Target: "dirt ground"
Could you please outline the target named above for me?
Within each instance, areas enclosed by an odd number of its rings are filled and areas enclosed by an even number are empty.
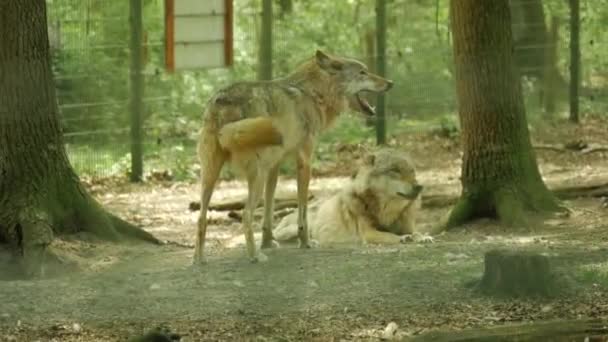
[[[207,266],[190,267],[194,233],[198,212],[189,210],[189,203],[198,199],[197,184],[169,182],[155,182],[131,186],[120,181],[96,180],[89,182],[89,188],[108,209],[171,243],[160,247],[146,245],[97,243],[85,235],[66,237],[56,241],[51,248],[75,270],[36,280],[0,280],[0,341],[121,341],[158,326],[166,327],[182,336],[182,341],[333,341],[376,340],[390,321],[398,324],[397,337],[407,338],[438,330],[454,330],[560,319],[608,318],[608,210],[603,198],[583,198],[564,202],[572,211],[569,216],[555,216],[531,229],[507,229],[490,220],[482,220],[437,236],[433,244],[407,244],[397,247],[370,247],[346,249],[315,249],[303,251],[289,245],[270,251],[268,263],[250,264],[244,256],[244,249],[229,242],[241,233],[238,223],[225,212],[211,212]],[[503,247],[537,251],[551,257],[553,270],[560,276],[560,291],[548,298],[509,299],[483,296],[474,287],[483,270],[483,253],[491,249]],[[413,133],[393,138],[392,143],[410,151],[418,165],[420,182],[425,185],[425,195],[458,195],[461,152],[457,139],[441,137],[432,133]],[[537,153],[543,176],[550,186],[608,182],[608,152],[584,154],[568,150],[539,149]],[[535,145],[557,145],[580,139],[591,144],[608,145],[607,120],[590,117],[579,127],[563,123],[533,131]],[[318,168],[310,189],[318,199],[339,189],[354,166],[362,147],[337,144],[331,148],[336,157]],[[245,195],[245,187],[240,181],[225,181],[218,186],[212,202]],[[427,208],[420,215],[420,227],[428,229],[447,213],[449,207]],[[295,181],[281,178],[279,186],[280,191],[295,191]]]

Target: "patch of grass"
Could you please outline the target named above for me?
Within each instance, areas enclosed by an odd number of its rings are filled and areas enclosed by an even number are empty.
[[[598,285],[604,287],[608,287],[608,262],[598,263],[588,264],[574,270],[571,274],[573,280],[579,283],[590,285]]]
[[[111,149],[100,146],[67,144],[66,148],[69,159],[77,174],[82,175],[111,176],[125,171],[123,165],[129,162],[128,153],[124,148],[115,146]]]

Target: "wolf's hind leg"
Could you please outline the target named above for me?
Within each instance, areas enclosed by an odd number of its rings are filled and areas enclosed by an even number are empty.
[[[245,205],[242,223],[246,242],[247,254],[252,262],[266,261],[267,257],[261,252],[256,253],[256,249],[253,231],[253,226],[254,212],[260,200],[264,187],[264,178],[258,167],[254,166],[247,172],[248,192],[248,198]]]
[[[204,249],[207,226],[207,213],[211,197],[222,167],[225,161],[225,157],[219,151],[218,153],[206,155],[202,158],[201,179],[201,203],[196,236],[195,251],[193,261],[194,264],[200,264],[204,262]]]
[[[278,247],[278,243],[274,240],[273,234],[274,202],[274,198],[278,177],[278,165],[269,171],[266,182],[264,197],[264,215],[262,227],[262,239],[261,248],[269,248]]]

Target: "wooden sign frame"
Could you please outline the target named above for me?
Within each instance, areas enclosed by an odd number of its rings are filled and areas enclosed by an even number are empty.
[[[165,67],[170,73],[177,70],[228,67],[232,66],[234,61],[233,44],[233,0],[165,0]],[[187,11],[185,6],[190,6]],[[218,33],[222,33],[220,38]]]

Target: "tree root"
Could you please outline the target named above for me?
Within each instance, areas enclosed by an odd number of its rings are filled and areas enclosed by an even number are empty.
[[[89,232],[100,238],[105,240],[118,242],[124,239],[137,240],[148,242],[155,244],[161,244],[161,242],[151,234],[140,228],[108,212],[94,199],[90,195],[86,194],[84,198],[80,201],[77,212],[72,213],[72,217],[68,217],[68,220],[73,220],[79,218],[77,226],[80,230]]]
[[[45,265],[52,255],[48,248],[56,235],[62,235],[80,232],[88,232],[100,239],[115,242],[120,242],[126,240],[142,241],[159,245],[163,244],[156,237],[142,229],[131,224],[106,211],[95,199],[85,192],[81,191],[75,191],[71,193],[65,192],[58,198],[50,196],[54,200],[47,200],[43,197],[36,203],[30,200],[30,205],[19,210],[16,216],[17,220],[13,224],[7,242],[13,252],[14,258],[13,264],[18,265],[21,274],[28,278],[44,276],[45,272]]]
[[[470,194],[464,194],[456,203],[449,215],[444,227],[448,230],[465,223],[476,218],[485,217],[495,217],[501,222],[509,226],[513,226],[528,227],[534,215],[559,211],[564,209],[559,204],[556,198],[547,189],[545,194],[530,193],[517,187],[504,186],[490,193],[478,194],[474,196]]]
[[[475,205],[472,200],[470,196],[462,196],[457,202],[451,211],[445,226],[448,230],[461,225],[468,221],[472,218],[474,211],[473,209]]]
[[[161,241],[148,232],[134,225],[129,223],[118,217],[112,214],[108,214],[113,224],[114,228],[117,232],[123,236],[134,239],[152,243],[160,245]]]

